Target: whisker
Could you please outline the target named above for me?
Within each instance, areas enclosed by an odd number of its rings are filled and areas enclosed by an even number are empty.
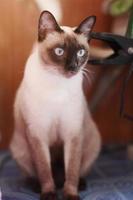
[[[95,72],[90,70],[86,68],[84,68],[82,69],[90,74],[94,74]]]
[[[93,82],[94,79],[94,72],[89,70],[85,68],[82,69],[90,76],[90,77]]]
[[[89,76],[90,79],[93,83],[94,78],[93,73],[92,75],[91,71],[86,70],[82,69],[83,72],[85,72],[87,77]]]
[[[88,77],[86,72],[82,70],[82,73],[90,85],[92,84],[92,83],[91,79],[88,78],[90,77]]]

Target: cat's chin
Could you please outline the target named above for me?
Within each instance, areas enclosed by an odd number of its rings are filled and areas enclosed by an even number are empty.
[[[70,78],[74,76],[79,72],[77,71],[71,71],[67,73],[65,73],[65,76],[68,78]]]

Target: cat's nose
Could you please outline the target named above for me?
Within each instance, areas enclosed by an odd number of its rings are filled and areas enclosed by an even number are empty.
[[[70,64],[67,66],[67,70],[69,71],[76,72],[78,71],[78,63],[76,63],[72,64],[74,63]]]

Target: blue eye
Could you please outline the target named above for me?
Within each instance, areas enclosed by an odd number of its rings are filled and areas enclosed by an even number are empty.
[[[64,53],[64,49],[58,47],[54,49],[55,54],[58,56],[62,56]]]
[[[78,58],[79,57],[83,57],[85,54],[85,49],[80,49],[77,53]]]

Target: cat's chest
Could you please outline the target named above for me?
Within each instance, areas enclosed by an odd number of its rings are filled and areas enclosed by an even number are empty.
[[[53,77],[49,79],[47,77],[39,75],[37,79],[37,72],[35,77],[31,76],[27,79],[23,81],[22,86],[19,91],[21,95],[17,95],[21,98],[23,114],[28,125],[33,130],[39,131],[38,137],[50,140],[50,144],[58,140],[58,138],[64,139],[68,134],[73,132],[68,129],[74,130],[79,130],[79,127],[82,122],[84,113],[85,105],[85,101],[82,89],[82,80],[80,76],[78,76],[70,80],[61,80],[58,78],[54,80]],[[78,131],[73,131],[74,133]]]
[[[51,121],[58,118],[64,117],[68,115],[71,115],[71,113],[76,113],[80,111],[83,103],[83,95],[81,87],[77,87],[76,83],[73,81],[70,85],[69,83],[57,82],[53,83],[51,80],[51,84],[46,80],[42,81],[44,82],[39,81],[35,83],[37,84],[33,85],[27,86],[24,90],[24,102],[26,109],[25,109],[30,118],[36,118],[36,120],[44,121],[46,118],[51,120]]]
[[[73,120],[77,121],[77,125],[73,125],[75,126],[79,125],[82,120],[83,114],[83,108],[84,104],[83,97],[80,90],[76,92],[69,88],[59,87],[53,89],[49,87],[49,90],[44,87],[42,88],[44,89],[39,88],[36,90],[37,88],[33,90],[25,90],[24,101],[24,108],[25,106],[24,112],[26,119],[26,120],[31,127],[35,130],[37,127],[38,131],[40,128],[44,132],[40,133],[40,137],[50,140],[50,143],[53,143],[59,139],[56,138],[62,138],[63,140],[66,136],[67,134],[67,130],[71,125],[73,128],[72,122]],[[48,130],[50,130],[50,133],[47,131]],[[47,130],[45,131],[46,128]]]
[[[52,115],[60,113],[62,109],[65,109],[65,105],[69,104],[70,103],[69,100],[72,101],[74,101],[73,96],[68,92],[61,89],[55,90],[48,90],[48,89],[44,87],[42,90],[40,89],[37,91],[32,91],[28,92],[27,90],[27,95],[25,96],[26,101],[25,102],[29,111],[31,110],[35,113],[44,116],[42,115],[47,115],[51,113]]]
[[[61,76],[53,75],[52,73],[44,72],[38,70],[29,74],[31,75],[27,77],[26,78],[26,84],[25,82],[23,83],[24,87],[24,96],[26,97],[25,101],[28,102],[30,101],[31,106],[39,108],[42,110],[45,106],[45,110],[47,108],[57,109],[68,104],[70,105],[71,103],[76,102],[74,103],[81,101],[82,95],[82,78],[80,73],[76,76],[70,79],[66,79]]]

